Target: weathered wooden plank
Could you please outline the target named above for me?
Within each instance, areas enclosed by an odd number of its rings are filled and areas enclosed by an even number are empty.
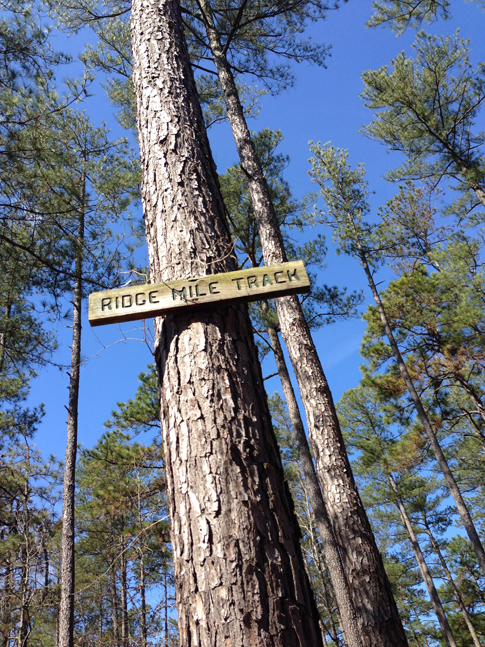
[[[308,292],[310,288],[310,282],[302,261],[295,261],[278,265],[254,268],[221,274],[209,275],[197,278],[184,279],[158,284],[139,285],[94,293],[89,296],[89,321],[92,326],[149,318],[165,314],[173,314],[187,308],[197,308],[242,302]]]

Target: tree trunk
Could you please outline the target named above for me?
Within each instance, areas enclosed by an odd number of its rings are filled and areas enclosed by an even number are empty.
[[[164,563],[164,621],[164,647],[168,647],[168,598],[167,577],[167,566],[165,561]]]
[[[29,565],[28,548],[23,547],[21,551],[21,576],[19,602],[19,619],[17,639],[17,643],[18,647],[26,647],[27,643],[28,629],[27,618],[28,620],[28,587]],[[24,540],[28,541],[27,536]]]
[[[7,334],[5,330],[1,330],[0,333],[0,373],[2,373],[4,367],[6,350],[6,344]],[[5,307],[5,312],[2,323],[6,329],[7,324],[10,319],[12,305],[9,298]]]
[[[457,647],[457,646],[446,615],[423,554],[415,532],[408,515],[396,484],[391,474],[387,474],[389,484],[395,496],[395,502],[413,550],[414,555],[428,592],[434,610],[439,622],[446,644],[450,647]]]
[[[118,599],[116,587],[116,572],[114,566],[112,566],[110,574],[110,581],[112,604],[112,618],[113,638],[113,642],[115,647],[119,647],[120,644],[119,639],[119,633],[118,610]]]
[[[297,296],[275,299],[281,329],[298,383],[308,422],[309,437],[316,461],[318,477],[349,585],[363,647],[405,647],[407,641],[380,554],[354,481],[330,391],[307,324]],[[209,0],[197,0],[202,12],[208,39],[224,96],[227,112],[243,170],[247,179],[266,265],[282,263],[287,260],[281,235],[264,174],[248,129],[230,66],[225,56],[212,16]]]
[[[308,539],[311,544],[311,559],[316,566],[320,578],[323,591],[323,604],[329,616],[331,627],[330,632],[320,617],[320,625],[324,644],[327,644],[326,637],[326,633],[329,634],[336,647],[340,647],[341,643],[338,633],[338,629],[342,624],[339,613],[338,604],[337,608],[338,625],[336,625],[333,614],[335,602],[329,591],[329,586],[330,582],[326,576],[326,564],[321,546],[316,539],[314,528],[314,519],[301,467],[299,464],[299,477],[300,485],[305,497],[306,516],[309,522],[306,531],[309,535]],[[317,599],[317,605],[319,600]]]
[[[99,609],[99,637],[98,644],[101,645],[103,644],[103,623],[104,619],[103,598],[102,594],[101,594],[98,599]]]
[[[282,465],[272,427],[247,310],[243,305],[185,312],[155,320],[156,362],[160,382],[161,414],[181,645],[193,646],[252,645],[260,647],[322,646],[318,615],[300,551],[298,526],[283,475]],[[135,0],[132,5],[132,39],[135,89],[143,181],[142,188],[152,282],[235,270],[231,241],[184,38],[179,3],[175,0]]]
[[[128,603],[127,580],[127,564],[124,535],[122,533],[121,538],[121,605],[121,639],[122,647],[128,647],[129,638],[128,617]],[[122,526],[124,529],[124,522]]]
[[[474,647],[481,647],[481,645],[467,609],[462,597],[458,589],[442,553],[438,543],[433,534],[427,520],[423,514],[423,520],[426,531],[429,537],[434,550],[438,557],[447,579],[454,593],[455,597],[473,641]]]
[[[147,631],[147,617],[146,596],[145,573],[143,550],[142,546],[140,557],[140,584],[141,606],[141,623],[142,643],[142,647],[147,647],[147,640],[148,636]]]
[[[268,323],[267,331],[273,351],[294,433],[295,441],[305,482],[305,488],[308,493],[312,509],[321,539],[341,618],[342,630],[347,647],[361,647],[362,641],[358,630],[356,614],[353,605],[348,584],[342,564],[336,541],[321,492],[299,409],[276,328]],[[269,307],[264,300],[261,304],[263,314],[267,314]]]
[[[353,227],[355,235],[355,240],[363,267],[378,310],[383,327],[399,369],[400,374],[407,388],[419,419],[422,424],[448,488],[452,496],[461,519],[477,557],[482,572],[485,576],[485,552],[468,509],[453,475],[419,396],[415,388],[400,351],[391,328],[371,271],[366,254],[360,242],[359,235],[354,223],[349,217],[350,223]]]
[[[59,617],[59,646],[64,647],[73,647],[74,631],[74,602],[75,568],[74,542],[75,538],[75,475],[77,450],[78,410],[80,374],[82,317],[81,319],[83,267],[82,253],[84,241],[85,216],[84,212],[85,192],[85,178],[84,173],[81,179],[81,207],[80,205],[76,249],[75,274],[73,301],[73,329],[71,353],[71,369],[69,387],[69,396],[67,428],[67,441],[63,487],[62,535],[61,550],[61,595]]]

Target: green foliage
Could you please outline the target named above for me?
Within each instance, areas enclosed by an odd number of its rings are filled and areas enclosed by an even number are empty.
[[[467,213],[479,205],[485,206],[485,160],[481,149],[485,135],[474,128],[485,96],[484,64],[473,67],[469,61],[468,42],[456,35],[447,37],[431,36],[420,31],[413,46],[415,57],[410,59],[402,52],[392,62],[392,71],[386,66],[374,71],[364,72],[363,79],[366,87],[362,95],[366,106],[375,111],[375,119],[362,131],[369,137],[405,154],[406,160],[400,167],[387,173],[387,178],[391,180],[414,179],[430,179],[436,184],[443,179],[449,180],[454,188],[461,192],[463,198],[452,207],[459,214]]]
[[[362,298],[357,292],[347,295],[345,290],[335,286],[319,285],[316,272],[311,269],[323,269],[326,252],[325,238],[319,234],[300,246],[294,243],[294,232],[304,232],[315,224],[315,217],[306,210],[307,198],[300,202],[294,199],[289,185],[282,175],[289,162],[288,156],[278,153],[277,148],[283,139],[282,132],[264,129],[253,136],[256,152],[261,162],[279,224],[287,256],[291,260],[302,259],[307,268],[311,284],[311,293],[301,298],[307,322],[313,328],[332,323],[337,319],[354,316]],[[231,232],[241,265],[258,266],[264,262],[256,219],[246,177],[239,164],[228,168],[226,174],[220,176],[221,188],[226,206]],[[258,305],[251,308],[256,329],[261,332],[269,325],[277,327],[277,318],[273,307],[263,313]]]
[[[110,429],[115,428],[128,433],[132,436],[138,435],[142,432],[153,430],[159,431],[160,427],[160,408],[158,392],[158,379],[155,367],[154,365],[148,365],[146,373],[142,372],[138,378],[141,383],[137,390],[136,397],[125,403],[123,402],[118,403],[118,409],[112,413],[111,417],[105,425]]]
[[[383,249],[379,227],[364,220],[370,211],[368,200],[368,184],[365,178],[365,168],[363,164],[358,164],[356,169],[352,169],[348,162],[348,151],[336,148],[329,143],[323,144],[310,142],[310,150],[314,156],[310,159],[311,167],[309,174],[313,182],[318,184],[324,204],[323,212],[316,212],[316,216],[322,222],[332,228],[334,240],[338,243],[337,253],[344,253],[360,259],[363,253],[368,263],[374,265],[380,262]]]
[[[374,13],[368,23],[368,27],[388,26],[399,34],[403,32],[409,27],[415,29],[420,27],[423,23],[428,24],[440,19],[447,19],[451,18],[448,0],[374,0],[373,5]]]
[[[142,641],[144,626],[152,645],[162,630],[160,613],[163,599],[163,586],[169,586],[172,578],[171,572],[163,463],[159,444],[145,446],[130,442],[128,437],[117,429],[106,433],[92,450],[83,450],[79,464],[78,477],[78,502],[76,512],[79,539],[77,545],[77,566],[78,608],[76,629],[79,637],[98,633],[99,618],[104,616],[103,634],[96,644],[105,645],[113,644],[115,629],[113,615],[119,616],[119,627],[125,614],[127,620],[130,641]],[[148,602],[155,596],[162,601],[158,604]],[[163,574],[166,570],[168,580],[164,585]]]
[[[55,544],[57,489],[60,474],[54,458],[44,460],[29,438],[35,429],[30,425],[17,433],[14,441],[4,437],[0,430],[0,517],[2,521],[0,528],[0,586],[2,593],[0,600],[0,638],[3,644],[26,644],[28,639],[31,645],[49,644],[44,629],[45,620],[55,612],[57,593],[57,586],[51,567],[51,559]]]
[[[485,274],[477,264],[478,247],[470,240],[450,241],[446,247],[438,244],[426,255],[429,260],[429,266],[418,264],[391,283],[387,289],[381,293],[381,298],[395,337],[403,354],[407,359],[409,372],[420,382],[422,392],[428,391],[430,398],[438,391],[440,405],[448,416],[453,406],[476,412],[471,415],[480,430],[484,420],[476,408],[483,395],[483,380],[484,354],[482,325],[483,317],[483,295]],[[386,365],[386,373],[375,376],[374,382],[379,381],[383,389],[388,375],[388,387],[392,388],[391,375],[398,376],[391,349],[386,343],[384,330],[376,308],[370,306],[364,317],[368,325],[362,348],[363,355],[369,363],[368,371],[374,372]],[[455,394],[458,389],[462,397]]]
[[[402,34],[408,27],[415,29],[420,27],[424,24],[430,24],[439,20],[447,20],[452,18],[449,0],[374,0],[373,5],[374,13],[367,24],[370,27],[385,26],[389,27],[398,34]],[[483,5],[483,0],[477,0],[479,4]]]
[[[407,532],[397,506],[398,499],[403,506],[417,536],[420,547],[436,585],[442,582],[439,592],[449,620],[463,638],[463,644],[472,644],[469,630],[464,624],[459,601],[448,578],[452,578],[464,600],[468,600],[467,608],[474,624],[478,629],[483,611],[482,603],[476,594],[471,604],[463,584],[463,577],[455,566],[453,543],[457,541],[469,551],[472,545],[460,536],[450,540],[453,520],[453,509],[446,506],[447,498],[441,482],[429,474],[428,449],[419,429],[408,416],[403,416],[397,401],[392,408],[387,400],[384,404],[378,391],[367,386],[360,386],[345,393],[338,405],[338,413],[347,446],[354,455],[352,464],[364,502],[385,560],[386,568],[410,639],[423,632],[420,618],[429,614],[430,606],[424,596],[421,577],[416,569],[414,556],[410,551]],[[441,639],[437,627],[429,626],[424,629],[424,635]],[[479,570],[473,555],[474,568]]]

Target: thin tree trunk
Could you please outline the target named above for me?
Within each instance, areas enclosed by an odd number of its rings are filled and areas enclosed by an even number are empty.
[[[168,647],[168,599],[167,578],[167,566],[165,561],[164,564],[164,647]]]
[[[59,617],[59,647],[73,647],[74,635],[74,607],[75,561],[74,547],[75,535],[75,476],[77,449],[78,413],[81,350],[83,261],[82,254],[84,241],[85,215],[84,211],[85,195],[85,177],[84,171],[81,180],[81,195],[76,246],[75,275],[73,299],[73,328],[71,354],[71,368],[69,386],[69,396],[67,428],[67,441],[63,487],[62,535],[61,548],[61,593]]]
[[[387,475],[388,482],[395,496],[395,502],[413,550],[414,555],[427,589],[434,610],[439,622],[446,644],[450,647],[457,647],[456,643],[443,607],[432,577],[419,544],[416,534],[410,520],[394,479],[391,474]]]
[[[6,344],[7,334],[5,330],[0,331],[0,374],[3,370],[5,361],[6,348]],[[12,305],[9,299],[6,305],[5,310],[5,314],[2,322],[6,328],[7,323],[10,319]]]
[[[309,437],[317,465],[317,472],[353,599],[362,647],[402,647],[408,645],[384,567],[366,514],[358,493],[347,456],[332,397],[306,321],[298,299],[292,296],[276,299],[276,306],[281,330],[299,386],[308,422]],[[213,20],[209,0],[197,0],[202,12],[209,43],[223,93],[229,120],[235,140],[243,171],[247,179],[266,265],[277,264],[287,260],[279,227],[261,165],[256,153],[244,115],[230,66],[226,58]]]
[[[12,564],[9,558],[4,567],[4,572],[3,579],[5,583],[0,601],[0,647],[8,647],[10,635],[10,628],[12,625],[12,610],[13,588],[12,576],[13,574]],[[0,541],[5,542],[5,536],[3,531],[0,536]]]
[[[119,647],[120,643],[119,632],[118,609],[118,599],[116,587],[116,572],[114,567],[112,566],[110,575],[111,583],[110,581],[112,604],[112,616],[113,638],[114,643],[115,647]]]
[[[381,321],[399,369],[400,374],[406,386],[434,453],[435,457],[442,472],[449,490],[452,496],[461,519],[477,557],[482,572],[485,576],[485,552],[468,509],[453,475],[419,396],[415,388],[400,351],[391,328],[370,268],[355,225],[349,215],[349,220],[354,229],[356,245],[359,251],[359,256],[362,264],[380,316]]]
[[[336,598],[341,618],[342,630],[347,647],[361,647],[362,641],[358,630],[356,614],[354,609],[348,584],[343,567],[335,538],[322,495],[302,420],[277,331],[271,324],[267,324],[267,332],[270,340],[289,413],[293,429],[295,441],[310,502],[321,539],[325,556]],[[261,304],[263,315],[267,315],[269,308],[268,303],[262,300]]]
[[[26,638],[28,634],[27,619],[27,603],[28,577],[29,567],[28,548],[23,547],[21,553],[21,560],[22,564],[21,573],[20,594],[19,607],[20,613],[17,638],[17,643],[18,647],[26,647]]]
[[[299,464],[299,475],[300,485],[305,495],[306,511],[306,516],[309,521],[309,526],[307,530],[311,544],[311,558],[316,565],[322,584],[324,601],[323,603],[330,619],[332,630],[328,632],[337,647],[341,644],[338,635],[338,631],[333,617],[332,606],[333,600],[331,600],[327,584],[329,583],[325,573],[325,562],[321,547],[315,539],[314,524],[314,516],[310,507],[310,503],[303,476],[301,467]],[[324,644],[326,640],[325,634],[328,630],[320,618],[320,623]],[[339,614],[337,604],[337,614],[339,621],[340,628],[342,624]]]
[[[343,644],[339,635],[337,626],[334,619],[332,605],[333,601],[330,596],[329,592],[328,587],[324,586],[325,605],[329,614],[331,629],[329,633],[331,637],[333,642],[335,643],[335,647],[339,647]],[[319,550],[316,558],[317,558],[319,566],[318,567],[321,572],[322,568],[323,555]],[[338,605],[337,607],[337,617],[338,615]]]
[[[129,630],[128,625],[128,605],[127,582],[127,563],[125,547],[125,539],[123,533],[121,536],[121,591],[121,639],[122,647],[128,647]]]
[[[141,621],[142,643],[142,647],[147,647],[147,640],[148,636],[147,631],[147,617],[146,596],[145,573],[143,550],[143,546],[141,550],[140,561],[140,584],[141,606]]]
[[[141,535],[139,545],[139,553],[140,583],[141,611],[141,621],[142,647],[147,647],[147,618],[146,595],[145,575],[144,554],[145,544],[144,537]],[[140,479],[138,476],[137,481],[137,496],[138,518],[138,526],[141,532],[143,529],[142,508],[141,497],[141,488]]]
[[[442,553],[438,543],[433,534],[427,520],[423,514],[423,521],[426,531],[429,537],[434,550],[438,557],[447,579],[454,593],[455,598],[457,602],[469,631],[472,638],[473,643],[475,647],[481,647],[481,645],[467,609],[462,597],[458,589]]]
[[[161,417],[172,540],[180,639],[182,646],[219,647],[227,644],[281,647],[322,646],[318,615],[299,547],[299,532],[272,427],[248,314],[244,305],[185,312],[155,320],[156,358],[161,397]],[[214,273],[235,269],[232,245],[185,42],[179,4],[177,0],[134,0],[132,7],[132,39],[135,89],[143,181],[142,189],[152,281],[161,282],[171,279],[210,274],[212,283],[218,283]]]
[[[29,513],[28,503],[30,494],[29,489],[30,475],[30,468],[26,475],[23,489],[22,508],[22,525],[23,545],[21,551],[21,574],[20,613],[20,617],[18,635],[18,647],[27,647],[30,632],[29,613],[29,579],[31,567],[30,550]],[[26,463],[30,467],[30,448],[27,442],[27,450]]]
[[[99,607],[99,644],[102,645],[103,643],[103,623],[104,617],[103,610],[104,612],[103,605],[103,599],[102,592],[98,599]]]

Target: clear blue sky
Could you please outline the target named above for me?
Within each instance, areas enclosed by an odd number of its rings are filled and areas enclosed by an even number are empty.
[[[330,13],[326,21],[312,26],[311,33],[315,39],[332,45],[332,54],[325,69],[303,65],[296,67],[296,86],[277,97],[263,97],[261,114],[250,124],[253,131],[265,127],[281,129],[285,137],[280,150],[290,156],[291,162],[285,174],[297,198],[314,189],[307,175],[309,154],[308,141],[331,141],[335,146],[349,148],[351,163],[365,162],[368,173],[368,180],[376,194],[372,199],[376,207],[391,197],[396,188],[380,179],[386,169],[397,165],[398,160],[381,146],[358,134],[358,130],[371,119],[371,112],[363,107],[359,94],[363,88],[361,73],[367,69],[375,69],[388,63],[402,49],[408,50],[415,34],[410,32],[398,38],[387,29],[368,29],[364,26],[372,11],[369,0],[350,0],[340,10]],[[82,367],[79,430],[79,442],[86,447],[93,446],[103,431],[103,425],[118,402],[134,396],[137,386],[137,376],[151,361],[151,353],[139,323],[90,329],[84,308],[83,357],[87,358]],[[322,328],[314,337],[335,401],[347,389],[357,385],[360,378],[359,346],[364,330],[363,321],[356,320]],[[46,403],[46,417],[36,436],[36,444],[44,454],[52,453],[63,459],[65,449],[68,376],[56,367],[42,370],[32,386],[31,404]],[[470,39],[473,63],[485,60],[484,39],[485,14],[477,3],[453,0],[451,4],[454,20],[427,28],[432,33],[451,33],[459,26],[462,36]],[[328,270],[321,276],[324,282],[354,289],[366,288],[361,267],[345,256],[336,257],[329,240]],[[229,126],[221,125],[212,129],[209,134],[214,156],[220,173],[238,160]],[[99,87],[84,106],[96,122],[104,120],[116,136],[123,134],[114,120],[111,107]],[[58,328],[60,348],[54,360],[69,364],[70,329],[60,322]],[[70,39],[58,38],[60,48],[76,57],[90,37],[80,34]],[[273,378],[265,383],[268,393],[279,390],[279,378]],[[262,368],[265,375],[274,370],[268,360]],[[366,302],[370,304],[370,295],[366,289]]]

